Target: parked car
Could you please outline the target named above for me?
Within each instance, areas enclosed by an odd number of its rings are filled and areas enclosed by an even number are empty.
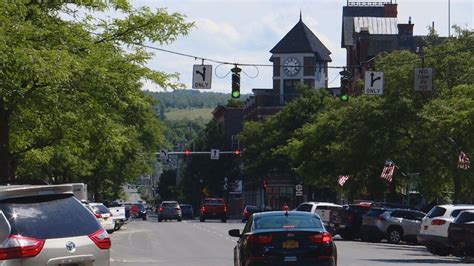
[[[261,212],[262,211],[261,208],[258,207],[253,205],[246,205],[242,213],[242,222],[246,222],[249,219],[252,214]]]
[[[126,216],[126,208],[117,204],[112,204],[108,206],[107,206],[109,210],[112,214],[112,218],[114,221],[115,225],[114,230],[116,231],[120,230],[120,229],[128,220]]]
[[[396,244],[403,240],[409,242],[417,242],[417,235],[421,225],[421,221],[426,214],[420,211],[405,209],[394,209],[372,208],[363,219],[361,230],[362,239],[366,241],[379,241],[386,238],[389,243]]]
[[[86,208],[74,197],[72,185],[14,185],[10,186],[0,186],[0,265],[5,266],[38,265],[82,265],[105,266],[110,265],[110,253],[111,241],[108,234],[101,226],[92,213]]]
[[[361,202],[344,206],[344,219],[342,219],[344,227],[338,232],[341,237],[346,240],[352,240],[360,237],[360,231],[362,223],[363,216],[369,211],[372,204],[371,202]]]
[[[342,230],[345,226],[343,223],[343,206],[332,203],[322,202],[303,202],[294,210],[298,211],[309,212],[318,214],[328,231],[333,235],[337,234],[338,231]]]
[[[182,220],[182,212],[180,207],[177,201],[163,201],[159,206],[157,211],[158,215],[158,222],[165,220],[165,221],[175,219],[179,222],[183,221]]]
[[[114,232],[115,228],[115,222],[113,218],[113,216],[109,209],[103,204],[101,203],[89,203],[85,206],[89,208],[91,208],[90,209],[103,228],[110,234]]]
[[[446,205],[438,205],[433,207],[423,219],[417,241],[426,246],[429,251],[433,254],[442,256],[446,256],[452,253],[452,248],[448,242],[448,230],[449,226],[459,214],[461,212],[467,210],[474,210],[474,205],[455,205],[450,204]]]
[[[224,224],[227,220],[228,210],[227,206],[222,198],[206,198],[201,206],[200,211],[200,222],[205,222],[206,219],[220,219]]]
[[[193,206],[189,204],[180,204],[180,206],[182,214],[182,218],[185,219],[194,219],[194,213]]]
[[[474,257],[474,210],[470,210],[468,211],[462,211],[453,222],[449,226],[448,231],[448,235],[449,243],[452,247],[452,251],[453,255],[460,257]]]
[[[267,212],[257,213],[250,217],[241,233],[239,229],[234,229],[229,231],[229,235],[235,237],[239,238],[234,249],[234,265],[238,266],[243,265],[322,265],[333,266],[337,265],[337,249],[331,235],[325,228],[319,216],[315,213],[295,211],[273,211]]]

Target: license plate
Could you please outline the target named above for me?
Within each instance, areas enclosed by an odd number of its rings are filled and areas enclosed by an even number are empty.
[[[284,259],[285,262],[295,262],[297,261],[297,257],[295,256],[285,256]]]
[[[282,248],[283,247],[285,249],[295,249],[299,247],[299,242],[297,241],[291,240],[290,240],[283,242]]]

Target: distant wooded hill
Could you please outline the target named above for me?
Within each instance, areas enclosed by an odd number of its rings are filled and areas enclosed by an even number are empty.
[[[219,93],[211,92],[202,92],[195,90],[175,90],[168,92],[149,92],[153,97],[159,101],[159,105],[162,105],[166,110],[173,109],[187,109],[191,108],[195,109],[204,108],[212,108],[218,105],[224,105],[231,98],[230,94]]]

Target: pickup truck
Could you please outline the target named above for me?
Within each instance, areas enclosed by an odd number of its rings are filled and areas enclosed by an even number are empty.
[[[448,235],[448,241],[450,246],[452,246],[452,252],[454,256],[461,257],[470,257],[474,256],[474,210],[468,210],[460,213],[453,223],[449,224]]]
[[[332,203],[324,202],[303,202],[297,206],[296,211],[299,211],[315,213],[319,215],[327,230],[333,235],[338,234],[344,227],[344,213],[343,206]]]
[[[119,207],[121,206],[117,207],[110,207],[108,208],[112,215],[112,219],[113,219],[115,223],[115,227],[114,230],[116,231],[120,230],[120,229],[128,220],[126,216],[126,214],[125,207]]]
[[[200,222],[205,222],[206,219],[220,219],[222,223],[226,223],[227,219],[228,212],[228,208],[223,199],[219,198],[206,198],[201,206],[200,211]]]

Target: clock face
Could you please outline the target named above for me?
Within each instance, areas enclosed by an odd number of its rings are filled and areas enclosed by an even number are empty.
[[[283,69],[286,74],[291,76],[296,75],[299,71],[300,67],[300,63],[299,62],[296,58],[291,57],[285,60]]]

